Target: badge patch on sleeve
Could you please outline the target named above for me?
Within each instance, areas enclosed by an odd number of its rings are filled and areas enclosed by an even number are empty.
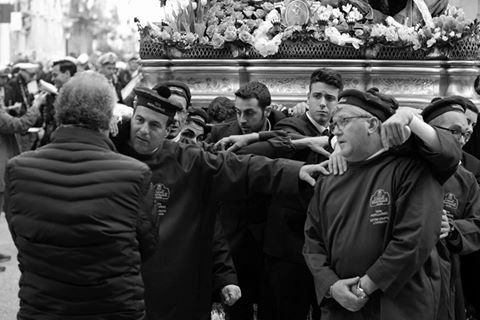
[[[170,195],[170,190],[165,185],[161,184],[156,184],[154,188],[154,202],[156,210],[157,216],[161,216],[165,215],[167,208],[167,203],[169,199]]]
[[[370,207],[375,209],[370,213],[369,220],[373,225],[384,224],[388,223],[390,214],[389,210],[390,202],[391,204],[390,198],[390,194],[386,191],[382,189],[379,189],[374,192],[370,198]]]

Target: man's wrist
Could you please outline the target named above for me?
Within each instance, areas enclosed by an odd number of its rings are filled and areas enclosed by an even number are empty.
[[[255,133],[250,133],[248,137],[248,141],[249,143],[253,143],[258,141],[260,140],[260,136],[259,133],[253,132]]]

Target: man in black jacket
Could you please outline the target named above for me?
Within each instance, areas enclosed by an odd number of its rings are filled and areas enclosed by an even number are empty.
[[[251,319],[253,315],[253,304],[257,303],[261,319],[263,312],[263,302],[264,298],[261,292],[263,265],[263,231],[270,198],[264,195],[252,194],[247,198],[235,201],[221,201],[219,206],[220,218],[231,248],[232,256],[236,267],[239,280],[239,284],[242,289],[242,298],[233,306],[226,309],[229,319]],[[252,81],[239,88],[235,93],[235,109],[238,117],[232,122],[219,124],[213,127],[209,142],[216,142],[221,139],[233,135],[239,135],[262,131],[268,131],[286,117],[281,113],[271,109],[271,96],[269,90],[263,83]]]
[[[288,160],[270,160],[262,157],[248,156],[238,157],[229,153],[211,154],[194,145],[181,144],[166,140],[169,124],[173,122],[175,114],[178,109],[177,105],[167,102],[154,91],[146,88],[136,88],[137,100],[133,116],[129,127],[122,128],[115,140],[119,151],[145,162],[152,169],[159,240],[159,246],[153,258],[143,265],[143,272],[146,288],[145,296],[147,308],[147,319],[156,320],[187,320],[210,319],[210,297],[212,290],[212,246],[216,213],[211,210],[211,204],[221,200],[232,200],[245,197],[252,192],[291,194],[300,195],[304,180],[313,185],[314,179],[308,174],[313,170],[321,171],[320,167],[306,166],[299,162]],[[155,101],[160,101],[163,107],[155,107]],[[122,133],[123,129],[127,129],[127,137]]]
[[[115,147],[107,137],[112,111],[116,101],[115,93],[106,79],[101,74],[89,71],[77,75],[62,88],[56,102],[56,117],[60,126],[54,135],[51,143],[35,151],[22,154],[9,161],[6,172],[5,212],[13,240],[18,250],[19,269],[21,273],[19,294],[20,304],[18,319],[52,319],[141,320],[145,318],[144,286],[141,274],[141,264],[155,251],[156,243],[152,211],[153,197],[150,180],[151,172],[145,164],[115,152]]]

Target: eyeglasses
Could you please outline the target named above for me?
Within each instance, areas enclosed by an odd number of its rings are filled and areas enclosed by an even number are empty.
[[[435,126],[436,128],[448,131],[458,139],[461,137],[462,137],[467,141],[469,140],[471,136],[471,132],[467,131],[462,131],[458,129],[452,129],[439,126]]]
[[[339,118],[335,121],[332,120],[329,125],[329,128],[330,132],[333,132],[336,126],[337,127],[338,125],[338,129],[341,130],[353,119],[360,118],[371,118],[371,116],[367,116],[365,115],[363,116],[357,116],[345,117],[341,117]]]

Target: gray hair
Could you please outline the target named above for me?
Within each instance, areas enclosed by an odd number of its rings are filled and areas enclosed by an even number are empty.
[[[113,109],[116,103],[117,99],[113,86],[110,83],[103,75],[93,71],[86,71],[77,74],[64,85],[63,85],[55,102],[55,116],[59,125],[76,125],[95,130],[107,130],[112,116]]]

